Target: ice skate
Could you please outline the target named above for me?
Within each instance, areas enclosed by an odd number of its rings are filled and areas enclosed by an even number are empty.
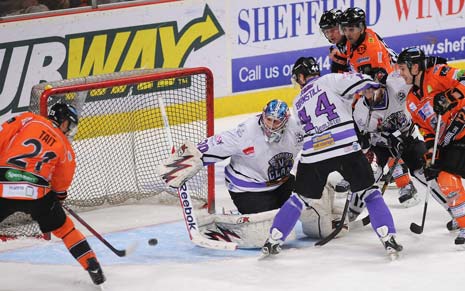
[[[409,184],[399,190],[399,198],[398,198],[401,205],[407,208],[412,207],[416,205],[420,202],[417,191],[415,187],[412,183],[413,182],[409,182]]]
[[[87,270],[92,280],[95,285],[99,285],[105,282],[106,280],[100,265],[95,258],[90,258],[87,260],[88,266]]]
[[[399,257],[400,253],[403,249],[402,245],[398,244],[395,239],[395,237],[393,234],[389,234],[383,237],[379,237],[388,255],[391,260],[395,260]]]
[[[453,219],[449,221],[446,225],[447,229],[450,231],[454,231],[459,229],[459,227],[455,219]]]
[[[461,228],[459,233],[454,242],[456,243],[454,244],[461,246],[465,248],[465,228]]]
[[[268,238],[261,250],[262,252],[262,256],[259,258],[262,259],[266,258],[270,256],[279,254],[281,251],[281,247],[282,241],[278,240],[274,240],[270,238]]]

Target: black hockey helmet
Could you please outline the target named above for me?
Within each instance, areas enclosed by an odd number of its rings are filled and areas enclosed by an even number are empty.
[[[398,56],[397,63],[400,64],[406,64],[409,69],[410,70],[413,64],[419,64],[419,69],[424,71],[425,67],[425,63],[426,59],[425,53],[419,48],[415,47],[410,47],[408,48],[403,50]]]
[[[360,8],[356,7],[352,7],[354,8],[348,8],[340,15],[339,20],[339,24],[344,27],[345,26],[358,26],[362,23],[365,27],[366,17],[366,15],[364,10]]]
[[[320,29],[327,29],[338,26],[339,22],[339,18],[342,14],[342,11],[338,9],[332,9],[328,11],[325,11],[322,15],[320,19],[319,24]]]
[[[315,58],[311,57],[300,57],[295,63],[293,68],[292,71],[292,78],[297,81],[298,80],[298,76],[299,74],[303,74],[305,78],[309,76],[319,76],[320,74],[320,68]]]
[[[68,129],[66,133],[74,131],[78,124],[79,120],[78,113],[75,107],[71,105],[64,103],[58,102],[51,107],[49,113],[48,118],[52,121],[59,126],[66,120],[70,121],[69,122]]]

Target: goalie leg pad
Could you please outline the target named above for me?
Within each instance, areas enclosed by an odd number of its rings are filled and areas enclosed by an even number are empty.
[[[321,239],[328,236],[334,229],[337,223],[341,218],[343,209],[339,205],[335,205],[334,201],[335,191],[329,182],[324,188],[321,199],[307,199],[305,200],[310,206],[303,210],[300,218],[302,225],[302,229],[305,235],[311,238]],[[338,235],[339,236],[344,234],[349,230],[345,226]],[[346,221],[344,224],[348,225],[348,218],[346,215]]]
[[[252,214],[242,214],[226,215],[220,214],[203,216],[198,218],[199,229],[203,236],[217,240],[230,241],[236,243],[238,248],[242,249],[261,248],[269,236],[269,231],[272,225],[273,219],[279,210],[274,210]],[[292,231],[288,236],[289,239],[296,239],[295,231]]]
[[[187,141],[177,149],[161,164],[157,166],[157,174],[171,187],[178,188],[203,168],[202,154],[192,142]]]

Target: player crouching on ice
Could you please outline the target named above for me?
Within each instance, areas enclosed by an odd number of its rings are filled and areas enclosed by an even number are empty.
[[[275,216],[270,232],[270,236],[262,249],[264,254],[278,254],[281,250],[280,246],[287,238],[299,218],[306,203],[311,203],[310,199],[319,199],[330,172],[337,171],[350,183],[350,191],[355,192],[364,192],[362,195],[371,219],[371,225],[391,258],[395,258],[402,249],[395,239],[396,232],[392,215],[376,185],[372,169],[359,144],[352,114],[352,102],[354,93],[362,93],[379,88],[379,84],[366,75],[345,73],[341,74],[333,73],[320,77],[319,65],[313,57],[306,58],[302,57],[297,60],[293,68],[293,78],[301,87],[301,92],[294,100],[293,109],[300,120],[301,128],[305,131],[303,148],[297,168],[295,189],[290,197]]]
[[[95,254],[90,247],[84,235],[74,227],[74,223],[65,213],[61,204],[67,197],[67,191],[71,183],[76,167],[74,152],[69,141],[76,132],[78,121],[78,115],[76,110],[73,106],[62,103],[57,103],[51,107],[48,118],[28,112],[23,113],[8,120],[0,126],[0,222],[12,214],[18,211],[29,214],[39,224],[40,230],[44,233],[50,232],[62,240],[71,254],[89,274],[94,284],[99,285],[105,281],[105,277]]]
[[[187,142],[168,158],[158,169],[159,174],[169,186],[177,188],[199,171],[203,166],[230,158],[230,162],[224,169],[226,185],[232,200],[240,215],[228,215],[218,214],[199,217],[198,221],[200,230],[204,236],[217,240],[221,239],[236,242],[239,248],[260,248],[268,237],[268,232],[273,218],[277,211],[289,197],[294,186],[295,178],[291,173],[297,155],[302,147],[302,132],[296,121],[290,114],[288,106],[285,102],[276,99],[268,102],[261,113],[248,119],[234,128],[215,135],[196,145]],[[185,160],[182,168],[177,161],[181,159]]]

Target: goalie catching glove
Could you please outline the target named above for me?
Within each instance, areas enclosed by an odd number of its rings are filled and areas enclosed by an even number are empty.
[[[202,154],[192,142],[187,141],[174,151],[169,158],[168,158],[161,164],[157,166],[157,174],[171,187],[178,188],[203,168],[203,163],[201,159]]]

